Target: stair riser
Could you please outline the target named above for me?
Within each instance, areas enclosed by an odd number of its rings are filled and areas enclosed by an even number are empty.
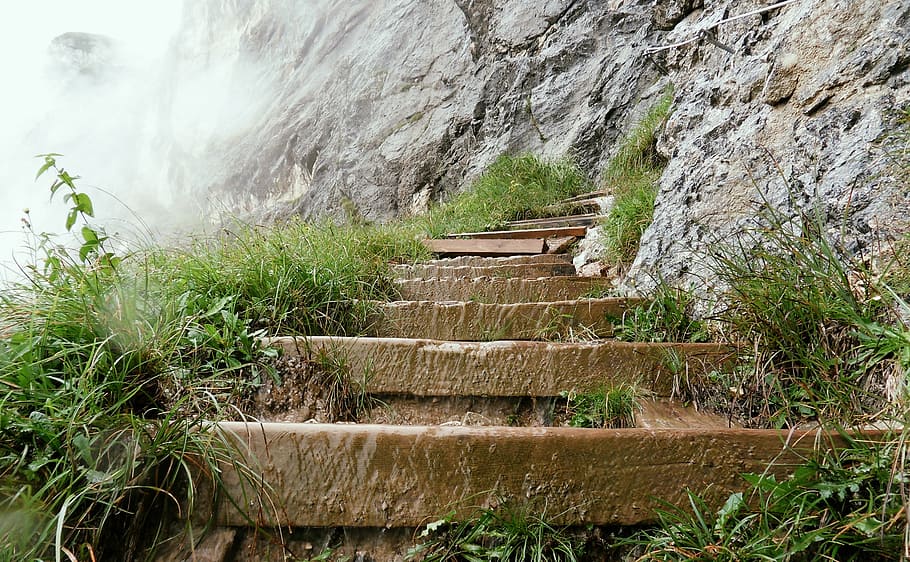
[[[464,256],[431,260],[422,263],[424,265],[454,267],[462,266],[481,267],[489,267],[507,265],[548,264],[561,263],[565,264],[572,263],[572,256],[565,254],[537,254],[539,255],[500,257],[488,257]]]
[[[634,385],[660,396],[670,396],[677,381],[674,372],[684,374],[691,379],[715,370],[727,369],[733,357],[730,348],[711,344],[645,344],[609,341],[598,343],[562,343],[507,341],[485,342],[451,342],[409,339],[312,337],[308,338],[273,338],[269,343],[283,348],[286,353],[312,356],[318,352],[334,354],[344,359],[355,379],[366,378],[366,392],[378,394],[407,394],[421,396],[521,396],[542,397],[557,396],[564,391],[587,391],[603,386]]]
[[[397,266],[393,271],[400,279],[421,279],[440,278],[451,279],[483,277],[492,277],[508,279],[532,279],[542,277],[567,276],[574,276],[576,272],[574,266],[569,263],[547,263],[486,266],[437,266],[431,265]]]
[[[391,303],[383,305],[375,317],[370,335],[378,337],[421,338],[458,341],[525,340],[558,339],[576,334],[582,337],[610,337],[613,332],[613,319],[622,317],[629,308],[641,304],[642,300],[618,299],[600,299],[546,303],[502,304],[488,304],[473,302],[455,302],[447,303],[424,301]]]
[[[360,426],[297,424],[253,424],[227,423],[221,427],[237,436],[238,445],[257,461],[257,474],[274,489],[270,498],[248,498],[239,503],[250,508],[248,514],[257,524],[299,527],[418,527],[458,507],[490,506],[500,498],[534,499],[556,524],[633,525],[653,521],[660,500],[686,506],[686,490],[707,491],[706,499],[713,510],[732,492],[746,489],[741,473],[766,471],[781,477],[800,460],[799,454],[811,452],[816,434],[788,436],[795,449],[784,449],[787,432],[750,430],[677,431],[435,427]],[[219,524],[245,526],[250,523],[235,508],[223,504],[216,517]],[[240,480],[232,468],[226,466],[223,477],[233,497],[242,498]]]
[[[432,279],[402,279],[397,282],[403,299],[410,300],[430,300],[443,301],[450,300],[489,303],[548,302],[576,299],[595,289],[609,286],[609,280],[597,277],[582,277],[566,276],[536,279],[510,279],[483,277],[477,278],[436,280]]]

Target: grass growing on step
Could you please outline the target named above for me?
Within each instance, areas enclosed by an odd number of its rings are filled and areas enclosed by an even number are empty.
[[[602,223],[602,239],[608,260],[618,263],[629,263],[635,258],[641,236],[652,220],[657,184],[665,163],[657,154],[654,147],[657,132],[669,114],[672,103],[672,91],[668,91],[637,125],[622,142],[621,146],[604,173],[604,180],[614,196],[613,206]]]
[[[564,392],[560,395],[567,400],[566,412],[568,423],[571,427],[594,428],[609,428],[614,429],[635,427],[635,413],[641,409],[638,402],[639,394],[634,386],[623,384],[615,387],[602,387],[589,393]]]
[[[412,261],[428,256],[426,249],[412,236],[401,235],[394,227],[341,227],[328,223],[314,224],[291,220],[285,224],[263,229],[241,225],[215,238],[198,239],[187,249],[157,251],[149,260],[156,274],[176,299],[189,294],[202,308],[228,298],[239,311],[240,318],[255,330],[263,330],[268,334],[355,335],[366,329],[369,319],[369,300],[389,300],[398,296],[388,264],[389,260]]]
[[[469,518],[458,519],[454,511],[444,518],[427,525],[420,535],[426,541],[409,551],[406,560],[420,560],[424,562],[468,562],[492,560],[500,560],[506,562],[574,562],[581,559],[584,548],[584,539],[571,534],[566,530],[549,524],[545,517],[532,514],[528,506],[517,506],[508,503],[493,509],[479,510]]]
[[[575,164],[568,160],[547,162],[531,154],[516,156],[502,155],[473,183],[470,189],[444,204],[431,209],[427,216],[414,219],[430,237],[439,237],[456,232],[495,230],[503,227],[507,221],[537,218],[548,215],[543,209],[564,199],[590,191],[592,186],[586,176]]]
[[[906,468],[906,436],[878,443],[850,440],[846,448],[822,450],[795,470],[791,477],[778,481],[773,475],[745,474],[749,487],[747,494],[735,493],[718,509],[711,508],[698,494],[689,493],[689,505],[684,507],[668,506],[658,512],[659,526],[642,532],[632,541],[646,550],[640,560],[772,560],[789,561],[832,560],[879,561],[904,560],[904,536],[907,529],[905,482],[910,481],[910,473]]]
[[[649,297],[649,302],[629,309],[618,319],[614,328],[614,337],[621,341],[647,342],[651,343],[670,342],[687,342],[691,343],[708,342],[710,338],[705,322],[694,318],[692,308],[695,302],[695,296],[686,290],[674,288],[661,281]]]

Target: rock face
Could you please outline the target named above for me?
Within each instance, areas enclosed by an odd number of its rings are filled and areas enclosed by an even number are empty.
[[[256,109],[239,135],[225,135],[214,143],[190,137],[175,147],[175,177],[193,175],[206,160],[201,177],[206,188],[227,207],[246,213],[275,215],[341,213],[342,201],[351,200],[368,219],[383,219],[421,209],[444,194],[459,189],[503,151],[530,151],[558,157],[571,152],[595,175],[642,98],[656,93],[657,69],[639,55],[648,41],[650,10],[646,5],[556,0],[531,4],[519,1],[465,0],[308,2],[305,9],[290,0],[223,1],[209,0],[188,6],[173,82],[181,83],[226,67],[239,83],[228,89],[246,90],[252,82],[262,95],[254,96]],[[216,122],[235,117],[233,108]],[[173,104],[180,109],[179,91]]]
[[[184,29],[176,45],[173,83],[185,85],[212,73],[223,78],[224,88],[206,88],[205,119],[187,108],[179,89],[163,100],[173,114],[200,121],[199,133],[173,141],[171,177],[204,187],[221,207],[256,216],[342,214],[342,207],[355,208],[368,219],[386,219],[418,210],[465,185],[501,152],[532,151],[545,156],[572,155],[597,180],[617,140],[672,82],[675,88],[675,109],[657,145],[670,161],[661,180],[654,219],[630,273],[631,283],[643,286],[657,273],[670,280],[700,275],[699,254],[704,246],[739,229],[755,217],[753,202],[762,198],[789,209],[810,206],[818,200],[829,224],[855,251],[902,228],[908,205],[905,190],[889,171],[888,140],[910,98],[910,0],[797,0],[779,8],[727,21],[721,20],[767,7],[768,3],[743,0],[549,0],[531,3],[514,0],[401,0],[298,3],[291,0],[205,0],[188,5]],[[687,43],[649,55],[649,49],[691,40]]]
[[[907,177],[899,179],[900,165],[892,156],[908,143],[896,137],[902,126],[898,123],[910,105],[910,2],[866,0],[809,2],[800,0],[782,8],[717,26],[716,40],[732,48],[734,55],[703,41],[657,55],[676,86],[676,105],[657,147],[670,160],[661,180],[653,222],[645,234],[631,276],[641,285],[648,285],[657,273],[670,280],[682,278],[695,285],[706,279],[703,248],[754,223],[757,205],[766,202],[794,215],[797,209],[822,216],[832,236],[853,252],[867,251],[909,228]],[[750,2],[706,2],[704,8],[682,20],[661,40],[673,43],[696,35],[702,24],[758,7]]]

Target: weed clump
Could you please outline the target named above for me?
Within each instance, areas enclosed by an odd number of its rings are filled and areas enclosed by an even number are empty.
[[[569,426],[585,428],[609,428],[614,429],[635,427],[635,413],[641,409],[638,402],[638,392],[635,387],[623,384],[616,387],[607,388],[603,387],[588,393],[564,392],[560,395],[567,400],[566,411]]]
[[[658,181],[665,164],[654,148],[657,133],[669,114],[672,103],[672,91],[668,91],[646,115],[626,138],[604,172],[604,179],[614,198],[613,205],[602,223],[602,240],[608,259],[618,264],[626,264],[633,260],[637,252],[641,236],[652,220]]]
[[[696,300],[695,295],[688,291],[672,287],[661,281],[656,287],[648,303],[634,307],[624,313],[622,317],[615,320],[614,337],[621,341],[646,342],[650,343],[677,342],[702,343],[711,340],[707,325],[704,321],[696,318],[692,310]]]
[[[430,237],[438,237],[455,232],[494,230],[503,227],[507,221],[537,218],[550,215],[544,210],[549,206],[571,197],[591,191],[591,183],[584,173],[570,160],[547,162],[533,155],[527,154],[518,156],[502,155],[474,182],[470,189],[444,204],[431,209],[426,216],[414,219]]]
[[[903,560],[906,507],[904,485],[910,476],[904,468],[906,445],[904,439],[874,443],[845,438],[848,442],[846,447],[827,449],[797,468],[789,478],[779,481],[771,474],[748,474],[744,476],[749,485],[748,493],[733,493],[721,508],[715,511],[698,495],[690,492],[688,507],[669,506],[658,511],[659,526],[639,533],[631,542],[643,547],[645,551],[640,560],[680,561],[697,559],[802,561],[819,560],[892,561]]]
[[[884,375],[891,353],[879,353],[888,339],[881,337],[886,307],[882,289],[864,262],[849,257],[828,238],[818,216],[800,211],[791,217],[768,207],[760,215],[761,224],[743,234],[734,245],[720,245],[710,258],[720,280],[728,286],[727,307],[717,317],[731,328],[733,336],[753,351],[750,360],[754,368],[754,378],[743,382],[744,396],[753,403],[747,409],[778,426],[804,419],[830,420],[847,424],[884,408]]]
[[[427,525],[420,535],[426,541],[409,550],[406,560],[420,560],[424,562],[499,560],[507,562],[575,562],[581,559],[584,552],[585,537],[572,534],[567,530],[555,527],[546,521],[545,516],[533,514],[529,506],[518,506],[507,503],[496,508],[480,510],[468,518],[459,519],[454,511],[444,518]]]

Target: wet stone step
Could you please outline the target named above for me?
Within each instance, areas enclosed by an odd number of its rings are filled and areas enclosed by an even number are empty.
[[[402,298],[408,300],[434,300],[441,301],[452,300],[491,303],[547,302],[577,299],[589,293],[610,289],[612,281],[608,278],[596,277],[559,276],[529,279],[485,277],[450,279],[400,279],[396,281]]]
[[[382,304],[375,314],[369,335],[377,337],[422,338],[441,340],[467,341],[564,339],[570,337],[590,339],[612,336],[614,319],[621,318],[629,308],[641,305],[644,301],[640,299],[608,298],[509,304],[490,304],[475,302],[403,301]]]
[[[746,488],[741,473],[766,471],[781,478],[817,444],[844,446],[844,437],[807,432],[726,429],[656,430],[649,429],[597,430],[566,428],[538,428],[239,423],[221,423],[218,428],[234,438],[253,479],[271,486],[268,495],[254,495],[253,487],[241,481],[234,465],[225,465],[221,476],[234,502],[222,501],[215,511],[216,524],[245,527],[250,525],[296,527],[419,527],[454,509],[491,506],[502,498],[531,499],[540,502],[558,525],[633,525],[653,521],[662,501],[686,506],[686,490],[707,490],[706,502],[714,510],[732,493]]]
[[[576,272],[573,264],[561,262],[475,266],[442,266],[430,264],[400,265],[393,267],[393,272],[398,278],[407,279],[448,278],[471,278],[484,276],[509,279],[549,277],[558,276],[574,276]]]
[[[475,239],[465,240],[461,239],[443,240],[425,240],[422,244],[435,254],[457,256],[461,255],[476,256],[504,256],[524,254],[539,254],[544,252],[547,244],[543,238],[527,239],[520,239],[516,240],[504,238],[500,239],[487,239],[481,240]]]
[[[536,254],[525,256],[493,257],[467,256],[463,256],[430,260],[422,263],[426,265],[455,267],[460,266],[487,267],[505,265],[515,265],[538,264],[543,263],[547,264],[560,263],[568,264],[572,263],[572,256],[568,254]]]
[[[460,238],[466,238],[478,240],[493,239],[544,239],[552,237],[585,237],[588,226],[568,226],[567,227],[535,228],[494,231],[476,232],[456,233],[448,234],[447,238],[451,239]]]
[[[559,396],[562,391],[587,391],[603,386],[633,385],[657,396],[670,396],[680,377],[694,378],[730,367],[734,355],[728,347],[712,344],[651,344],[608,341],[584,343],[565,343],[521,341],[463,342],[396,338],[292,337],[267,339],[268,344],[282,348],[286,355],[295,355],[314,360],[323,354],[344,362],[354,380],[365,380],[365,391],[371,394],[402,394],[420,396],[529,396],[536,397]]]

